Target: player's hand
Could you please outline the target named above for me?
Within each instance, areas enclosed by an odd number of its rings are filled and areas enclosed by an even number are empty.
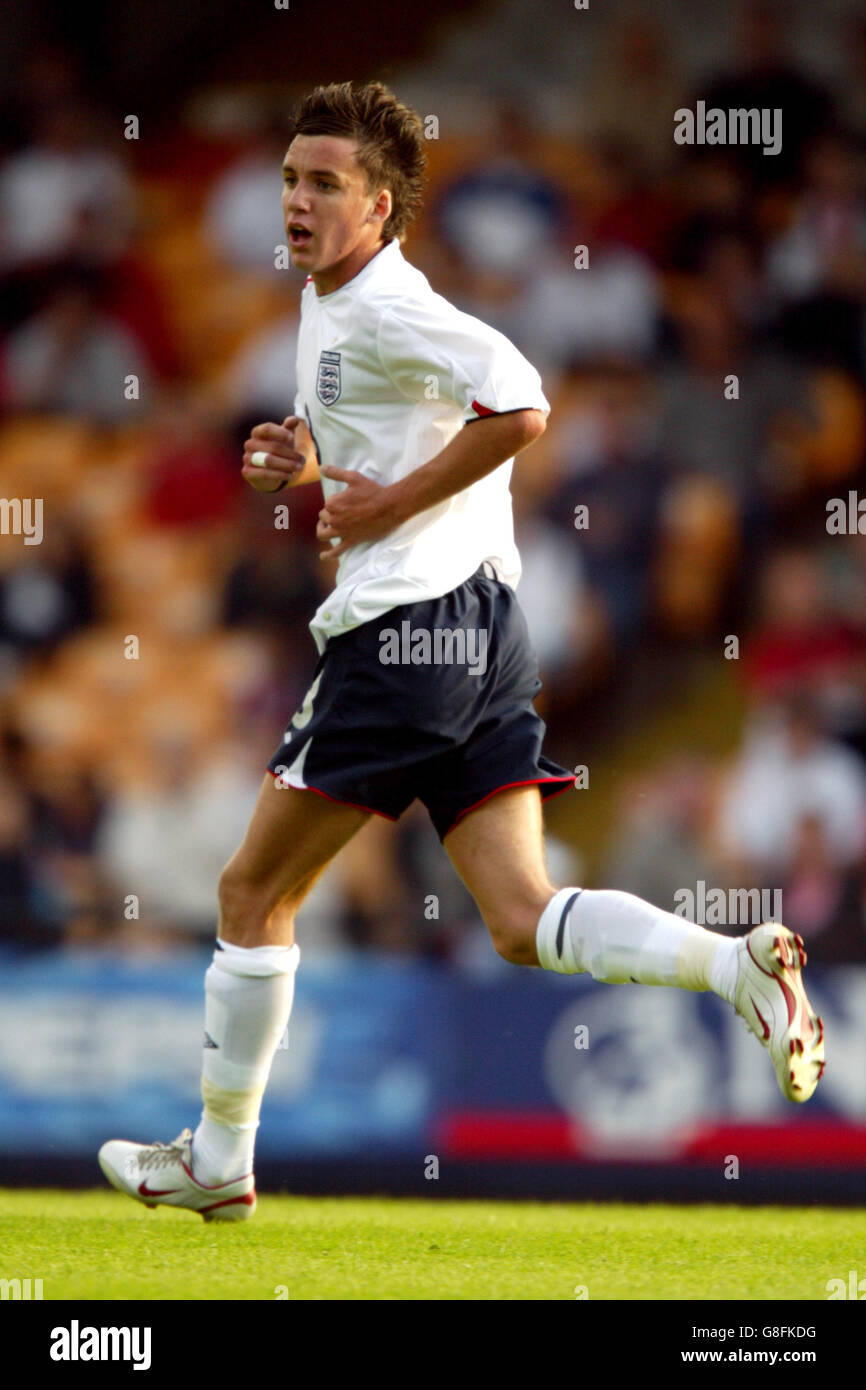
[[[400,522],[393,509],[389,488],[374,482],[360,473],[331,466],[321,468],[322,476],[347,483],[345,489],[330,497],[319,513],[316,535],[319,541],[340,541],[320,554],[322,560],[338,556],[356,544],[378,539],[393,530]]]
[[[264,423],[254,427],[244,446],[242,476],[256,491],[275,492],[290,484],[303,469],[306,461],[304,455],[298,452],[294,443],[294,429],[300,422],[299,417],[290,416],[280,425],[273,423]],[[251,462],[254,453],[265,454],[268,463],[264,466]]]

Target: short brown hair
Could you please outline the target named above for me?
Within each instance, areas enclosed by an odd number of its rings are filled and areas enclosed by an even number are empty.
[[[291,140],[300,135],[328,135],[352,138],[358,141],[357,160],[367,176],[369,190],[386,187],[392,192],[392,211],[383,228],[383,239],[402,241],[420,206],[426,163],[422,120],[418,112],[401,103],[390,89],[380,82],[370,82],[359,86],[346,82],[317,87],[303,99],[294,115],[289,132]]]

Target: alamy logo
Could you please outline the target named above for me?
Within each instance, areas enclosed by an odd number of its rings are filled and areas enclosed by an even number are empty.
[[[382,664],[408,665],[467,665],[469,675],[480,675],[486,671],[487,644],[488,635],[486,629],[412,628],[410,620],[403,620],[399,630],[392,628],[381,630],[379,658]]]
[[[318,364],[317,385],[317,396],[324,406],[331,406],[339,399],[341,392],[341,356],[340,352],[322,350]]]
[[[680,145],[762,145],[764,155],[777,155],[782,147],[782,108],[723,109],[712,107],[708,110],[704,101],[698,100],[695,109],[679,108],[674,113],[674,141]]]
[[[50,1358],[56,1361],[132,1361],[134,1371],[150,1369],[151,1364],[151,1327],[102,1327],[88,1326],[80,1327],[78,1319],[73,1319],[69,1327],[57,1326],[51,1330]]]
[[[782,889],[733,888],[726,891],[720,888],[708,888],[704,880],[697,880],[695,892],[689,888],[677,889],[674,894],[674,914],[703,926],[726,925],[745,925],[756,926],[768,921],[782,921]]]

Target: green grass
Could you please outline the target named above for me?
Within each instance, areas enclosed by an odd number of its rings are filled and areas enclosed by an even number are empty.
[[[274,1299],[284,1285],[291,1300],[388,1299],[574,1300],[576,1286],[585,1285],[590,1299],[826,1299],[825,1281],[857,1268],[866,1274],[866,1212],[846,1210],[468,1202],[372,1199],[262,1197],[254,1220],[237,1225],[207,1225],[192,1213],[147,1209],[109,1192],[3,1191],[0,1195],[0,1277],[43,1278],[45,1299]]]

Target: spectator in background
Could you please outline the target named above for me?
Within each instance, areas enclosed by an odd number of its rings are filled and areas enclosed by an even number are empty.
[[[41,777],[31,791],[33,822],[32,848],[39,910],[46,922],[68,942],[89,943],[102,939],[122,918],[123,899],[112,901],[95,852],[105,808],[105,800],[94,778],[88,771],[61,763],[50,775]]]
[[[57,945],[59,931],[48,928],[38,917],[36,885],[30,846],[31,832],[31,814],[26,795],[5,772],[0,771],[0,946]]]
[[[828,848],[838,874],[856,867],[866,851],[866,764],[851,749],[827,737],[817,706],[810,694],[791,693],[775,708],[768,708],[752,724],[743,747],[733,766],[721,807],[720,828],[722,850],[732,865],[734,882],[759,886],[780,886],[794,869],[804,821],[808,820]]]
[[[766,561],[760,577],[759,613],[756,627],[743,646],[741,667],[747,691],[756,707],[805,689],[811,692],[827,731],[838,738],[866,728],[866,693],[863,668],[866,657],[866,633],[834,610],[818,551],[802,548],[780,550]]]
[[[669,253],[670,269],[689,274],[698,274],[705,268],[708,249],[721,237],[736,236],[748,241],[752,235],[752,206],[745,177],[732,151],[728,148],[712,147],[697,147],[688,151],[680,165],[677,192],[677,220],[672,232]]]
[[[34,844],[40,851],[73,856],[90,856],[94,852],[105,808],[105,799],[92,774],[85,769],[61,764],[50,778],[43,778],[31,794],[34,828]]]
[[[595,635],[594,615],[577,534],[570,535],[565,526],[553,524],[547,517],[518,513],[516,517],[516,539],[521,558],[520,602],[544,678],[544,702],[556,699],[577,682],[584,662],[591,652]]]
[[[3,404],[12,411],[68,414],[110,426],[129,422],[149,407],[152,387],[150,367],[140,343],[125,326],[99,310],[99,282],[87,273],[68,274],[54,287],[41,311],[14,330],[4,343],[0,365]],[[135,395],[127,384],[128,377],[136,377]]]
[[[770,312],[766,291],[760,273],[754,240],[746,232],[722,231],[707,241],[703,249],[699,267],[702,286],[723,305],[732,318],[755,345],[759,353]]]
[[[655,270],[646,258],[625,246],[603,240],[581,214],[559,241],[556,251],[542,261],[522,297],[516,321],[520,326],[520,341],[541,370],[563,369],[568,364],[614,361],[641,362],[655,346],[659,308],[659,289]],[[575,247],[587,247],[588,264],[576,265]]]
[[[529,266],[537,264],[564,225],[567,195],[543,169],[544,144],[527,109],[502,100],[495,107],[492,131],[480,152],[477,163],[439,191],[435,209],[436,222],[452,254],[459,257],[470,275],[495,273],[524,280]]]
[[[808,362],[837,365],[866,380],[866,201],[851,142],[840,132],[827,132],[810,143],[805,158],[805,184],[794,204],[790,223],[770,244],[767,251],[767,274],[781,307],[778,334],[784,345]]]
[[[592,80],[585,98],[581,97],[579,119],[593,138],[617,137],[651,178],[663,174],[669,167],[676,151],[673,139],[674,111],[683,104],[684,94],[683,82],[672,61],[670,42],[656,19],[645,13],[635,12],[621,19],[612,18],[606,26],[607,45],[599,61],[594,64]]]
[[[236,467],[236,455],[206,408],[182,395],[166,397],[161,400],[150,441],[144,513],[156,526],[203,526],[230,520],[239,512],[242,486]]]
[[[577,547],[588,590],[600,598],[616,648],[620,653],[637,634],[647,615],[650,573],[664,478],[654,452],[645,378],[637,371],[602,369],[580,376],[586,395],[572,406],[573,415],[557,422],[555,467],[560,481],[545,505],[546,514],[564,539]]]
[[[731,146],[731,152],[757,188],[790,183],[797,177],[805,144],[834,121],[834,103],[829,93],[811,76],[807,76],[789,55],[786,46],[789,27],[787,9],[776,0],[744,0],[737,16],[736,31],[738,58],[733,67],[712,77],[695,92],[691,107],[698,98],[704,100],[707,108],[782,110],[782,146],[774,156],[764,156],[762,145],[745,143]]]
[[[221,865],[242,837],[254,805],[261,778],[259,767],[252,767],[244,749],[225,743],[217,750],[196,748],[192,733],[175,727],[150,738],[140,783],[125,787],[110,800],[99,833],[98,851],[102,868],[120,903],[128,893],[139,896],[142,924],[170,934],[212,936],[216,901],[215,885]]]
[[[112,151],[112,133],[76,89],[76,80],[51,53],[32,65],[28,110],[36,130],[35,143],[12,155],[0,169],[0,311],[10,329],[33,314],[46,291],[63,279],[89,275],[99,283],[102,306],[146,345],[146,352],[161,375],[173,375],[178,369],[175,341],[160,283],[135,245],[134,190],[119,156]],[[55,89],[47,99],[43,91]]]
[[[275,248],[285,244],[286,234],[280,207],[281,169],[287,146],[284,117],[262,111],[250,135],[247,149],[216,182],[208,198],[204,214],[204,226],[211,243],[228,265],[234,269],[255,273],[266,279],[287,275],[286,270],[275,270]]]
[[[659,375],[659,452],[666,465],[676,470],[704,472],[731,488],[743,511],[758,503],[762,491],[781,483],[772,473],[774,429],[784,417],[807,410],[808,393],[803,373],[783,357],[752,348],[733,303],[719,293],[718,280],[703,280],[678,308],[678,333],[681,359],[663,368]],[[737,378],[738,396],[726,395],[726,381],[731,375]]]
[[[665,264],[674,218],[674,204],[663,185],[647,176],[637,151],[619,135],[603,135],[595,142],[591,154],[593,165],[592,181],[594,189],[593,200],[597,205],[591,239],[593,245],[617,246],[633,252],[657,268]]]
[[[378,817],[371,817],[358,835],[345,846],[346,853],[340,855],[338,878],[343,896],[343,929],[347,944],[356,947],[408,953],[434,954],[431,930],[425,932],[424,897],[411,892],[409,881],[399,857],[399,843],[395,825]]]
[[[647,899],[664,910],[674,912],[680,900],[676,895],[684,889],[696,894],[699,880],[709,887],[727,887],[724,869],[713,847],[712,834],[717,780],[714,769],[699,757],[680,757],[665,765],[657,766],[647,775],[629,780],[622,790],[616,819],[599,877],[599,885],[612,885]]]
[[[93,577],[87,554],[73,525],[66,519],[58,518],[45,529],[40,546],[22,547],[19,562],[0,574],[0,651],[19,657],[48,651],[67,636],[92,622],[95,615]]]
[[[791,870],[782,887],[782,898],[786,924],[804,936],[810,960],[830,964],[866,964],[866,887],[862,863],[840,868],[820,817],[808,814],[802,818],[796,828]]]
[[[107,917],[104,886],[93,851],[104,802],[91,775],[61,760],[40,774],[34,766],[29,743],[10,725],[0,735],[0,943],[35,948],[55,947],[78,934],[92,938],[105,928]]]
[[[224,386],[225,408],[239,443],[248,435],[252,426],[266,420],[281,421],[293,412],[296,387],[296,362],[298,335],[297,313],[292,313],[275,324],[271,325],[246,342],[240,354],[231,365]]]
[[[861,285],[866,251],[866,208],[860,175],[849,140],[839,131],[824,133],[808,145],[804,165],[804,184],[795,201],[789,225],[769,244],[767,258],[768,272],[779,294],[786,299],[798,299],[832,285],[838,279],[854,274]]]
[[[827,580],[835,621],[853,633],[858,641],[866,644],[866,536],[852,534],[838,539],[836,545],[827,544],[824,552],[827,568]],[[866,760],[866,655],[861,652],[858,659],[853,661],[846,671],[846,679],[835,698],[829,717],[837,736],[852,747]]]
[[[315,532],[315,518],[321,503],[314,495],[311,501],[292,498],[289,531],[276,529],[272,511],[248,497],[242,515],[244,526],[242,551],[227,577],[223,597],[223,622],[229,626],[272,627],[275,632],[297,632],[307,656],[313,653],[308,626],[309,605],[319,602],[328,590],[331,566],[327,575],[312,546],[303,544],[305,522]]]
[[[91,110],[72,94],[43,98],[33,115],[31,144],[9,157],[0,171],[0,272],[32,271],[90,254],[94,231],[119,254],[128,237],[131,191],[122,162],[109,148]]]

